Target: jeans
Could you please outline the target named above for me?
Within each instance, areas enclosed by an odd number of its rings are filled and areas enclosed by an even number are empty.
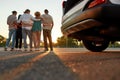
[[[12,43],[11,48],[14,48],[15,44],[16,31],[16,29],[9,29],[9,34],[8,38],[6,42],[6,47],[5,45],[6,49],[10,44],[11,39],[12,37]]]
[[[29,43],[31,49],[32,47],[32,35],[31,30],[28,30],[24,28],[22,30],[22,34],[24,42],[24,48],[28,48],[27,43],[26,39],[27,41],[27,36],[28,34],[29,41],[30,45]]]

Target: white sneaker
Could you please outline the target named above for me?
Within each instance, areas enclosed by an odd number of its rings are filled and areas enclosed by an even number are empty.
[[[33,51],[31,47],[30,50],[31,51]]]
[[[18,50],[18,48],[15,48],[15,50]]]
[[[20,49],[19,47],[19,51],[22,51],[21,47]]]
[[[39,51],[39,48],[35,48],[35,51]]]
[[[27,51],[26,47],[24,50],[25,51]]]

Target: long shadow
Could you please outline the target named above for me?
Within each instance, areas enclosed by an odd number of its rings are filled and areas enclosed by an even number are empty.
[[[7,56],[4,57],[4,55],[1,59],[0,57],[0,75],[1,75],[5,72],[9,72],[13,69],[16,68],[22,64],[25,64],[30,62],[28,61],[35,57],[41,54],[46,53],[44,52],[19,52],[15,51],[11,52],[12,51],[8,51],[6,52],[5,52]],[[8,54],[9,52],[9,56]]]
[[[78,75],[74,73],[71,69],[64,65],[63,63],[59,58],[54,52],[50,52],[42,58],[36,61],[30,70],[27,71],[23,74],[14,80],[80,80],[78,77]]]

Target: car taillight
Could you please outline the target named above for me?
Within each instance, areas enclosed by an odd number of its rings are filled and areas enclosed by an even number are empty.
[[[65,9],[66,1],[63,1],[62,5],[63,9],[64,7]]]
[[[90,4],[88,8],[94,7],[94,6],[105,3],[106,0],[93,0]]]

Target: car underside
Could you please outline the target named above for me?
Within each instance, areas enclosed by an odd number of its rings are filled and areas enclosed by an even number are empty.
[[[77,7],[73,7],[70,11],[64,13],[62,25],[61,29],[64,35],[70,37],[83,41],[83,43],[87,49],[93,51],[98,52],[102,51],[107,48],[110,42],[120,41],[120,5],[110,4],[103,4],[96,7],[90,8],[86,8],[86,5],[82,10],[80,9],[75,9],[78,8],[82,5],[77,5]],[[86,4],[88,7],[89,0],[87,3],[87,1],[83,3]],[[100,1],[102,0],[98,0],[96,1]],[[73,11],[76,10],[76,12]],[[93,1],[95,0],[90,0]],[[83,4],[82,1],[81,3]]]

